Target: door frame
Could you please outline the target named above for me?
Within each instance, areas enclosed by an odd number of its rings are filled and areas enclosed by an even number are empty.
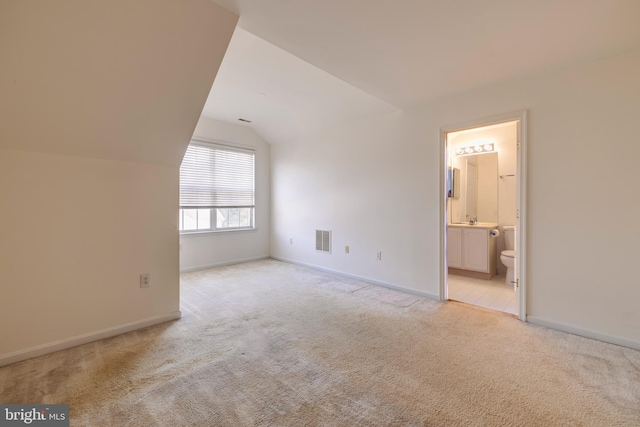
[[[447,232],[449,215],[447,199],[447,178],[448,156],[447,137],[448,133],[466,130],[508,122],[517,121],[517,137],[518,141],[516,175],[516,254],[515,276],[518,283],[516,290],[518,313],[517,318],[526,322],[527,268],[526,264],[527,256],[526,252],[527,226],[527,163],[526,159],[527,147],[527,110],[519,110],[513,112],[440,127],[440,149],[441,153],[440,172],[441,185],[440,212],[440,301],[446,301],[448,297]]]

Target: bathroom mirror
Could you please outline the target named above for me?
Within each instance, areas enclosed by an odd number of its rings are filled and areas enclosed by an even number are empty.
[[[477,156],[468,156],[465,158],[466,162],[466,176],[465,199],[465,218],[478,218],[478,163]]]
[[[458,199],[452,199],[451,214],[452,214],[451,223],[467,223],[470,217],[477,217],[479,222],[487,222],[498,223],[498,154],[494,152],[467,156],[459,156],[454,159],[454,164],[452,168],[460,170],[460,190]]]

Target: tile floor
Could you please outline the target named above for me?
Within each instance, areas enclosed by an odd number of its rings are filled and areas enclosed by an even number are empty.
[[[476,305],[513,314],[517,314],[517,309],[515,296],[515,292],[512,285],[505,284],[505,275],[498,275],[490,280],[486,280],[456,275],[450,274],[448,277],[448,293],[449,299],[459,301]]]

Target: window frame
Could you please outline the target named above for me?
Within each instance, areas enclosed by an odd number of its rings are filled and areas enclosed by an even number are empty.
[[[213,233],[217,233],[231,231],[253,231],[257,229],[255,222],[255,205],[254,207],[245,209],[250,209],[250,226],[229,227],[221,228],[217,228],[217,209],[232,209],[234,208],[179,208],[179,230],[180,234],[190,234]],[[183,217],[185,209],[205,209],[213,212],[210,213],[210,228],[202,229],[192,229],[188,230],[180,229],[180,224],[184,225],[184,221]]]
[[[195,207],[183,207],[179,205],[178,212],[178,230],[180,235],[190,235],[216,233],[257,231],[256,218],[256,205],[257,193],[256,189],[257,173],[257,151],[255,147],[241,145],[206,139],[199,137],[193,137],[188,145],[195,145],[219,149],[225,151],[253,154],[253,206]],[[222,228],[217,226],[218,209],[250,209],[249,226],[227,227]],[[184,210],[192,210],[205,209],[210,211],[209,228],[184,230]]]

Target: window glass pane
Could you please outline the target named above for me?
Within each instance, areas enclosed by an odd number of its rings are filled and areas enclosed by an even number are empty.
[[[251,213],[252,209],[250,208],[243,208],[239,209],[239,226],[244,227],[251,227],[252,223],[251,218]]]
[[[253,215],[253,208],[221,208],[216,210],[217,217],[216,220],[216,227],[219,229],[252,227],[253,223],[252,219]]]
[[[197,209],[184,209],[183,212],[184,213],[183,218],[183,226],[184,226],[183,230],[196,230],[197,228]]]
[[[239,227],[239,209],[235,208],[233,209],[228,209],[228,227]]]
[[[217,209],[216,222],[216,227],[219,229],[227,228],[228,227],[228,223],[227,219],[228,215],[228,209]]]
[[[181,232],[184,228],[183,227],[183,209],[179,209],[179,229]]]
[[[197,229],[200,230],[207,230],[211,228],[211,209],[198,209],[197,224]]]

